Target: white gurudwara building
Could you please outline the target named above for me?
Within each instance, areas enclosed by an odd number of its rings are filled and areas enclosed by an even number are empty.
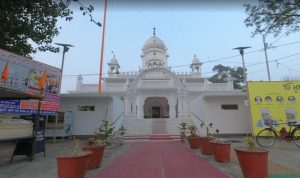
[[[70,131],[72,135],[92,135],[100,125],[102,119],[106,117],[115,128],[119,128],[122,124],[127,130],[127,134],[132,135],[167,134],[179,134],[178,127],[181,122],[185,122],[194,123],[199,129],[201,134],[200,122],[204,122],[206,124],[213,123],[213,131],[218,128],[221,134],[240,134],[251,133],[251,128],[249,112],[249,108],[246,103],[247,97],[246,92],[234,89],[232,79],[228,78],[227,83],[212,83],[201,75],[202,63],[196,55],[191,59],[190,71],[183,73],[177,73],[171,70],[168,64],[169,57],[166,46],[162,40],[156,36],[154,31],[153,36],[146,40],[142,49],[141,59],[142,67],[138,72],[121,72],[118,60],[114,57],[108,62],[109,70],[108,77],[103,79],[103,87],[101,96],[98,95],[98,84],[84,84],[82,76],[78,76],[76,90],[62,95],[60,110],[65,113],[65,118],[72,126]]]

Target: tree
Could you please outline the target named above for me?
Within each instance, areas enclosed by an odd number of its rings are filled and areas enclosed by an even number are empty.
[[[229,77],[231,76],[233,80],[234,88],[237,89],[242,89],[245,84],[244,83],[244,77],[243,68],[241,67],[236,68],[232,68],[228,66],[224,66],[220,64],[213,67],[213,72],[217,72],[218,73],[209,78],[209,81],[215,83],[226,83],[228,78]]]
[[[282,80],[285,81],[299,81],[300,80],[300,76],[291,76],[287,75],[283,77]]]
[[[269,33],[273,34],[276,38],[283,30],[286,35],[294,32],[299,31],[300,27],[299,25],[300,19],[300,0],[259,0],[251,4],[245,4],[246,9],[247,17],[244,22],[247,27],[255,27],[255,29],[252,33],[252,37],[258,34],[266,35]]]
[[[59,34],[59,30],[62,27],[57,27],[57,22],[59,18],[70,21],[74,18],[72,16],[73,12],[70,8],[71,3],[79,3],[79,8],[83,13],[83,15],[89,15],[92,22],[101,27],[101,24],[93,19],[92,13],[94,9],[92,5],[86,6],[77,0],[71,1],[73,0],[13,0],[9,1],[5,0],[0,0],[0,48],[28,57],[30,57],[30,53],[34,53],[38,50],[43,51],[59,52],[59,48],[52,46],[52,39]]]

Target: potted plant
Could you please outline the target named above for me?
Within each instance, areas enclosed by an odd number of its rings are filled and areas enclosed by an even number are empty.
[[[106,146],[111,146],[113,142],[115,134],[114,131],[113,133],[114,128],[110,126],[109,121],[107,119],[103,119],[105,120],[102,120],[102,124],[98,129],[98,130],[95,134],[96,139],[99,140],[100,140],[100,142]]]
[[[70,153],[63,154],[56,157],[57,158],[57,162],[58,178],[84,178],[85,173],[88,165],[89,159],[90,155],[91,157],[91,152],[89,151],[82,151],[78,148],[80,148],[80,143],[78,139],[74,139],[75,145],[75,150]]]
[[[87,169],[92,170],[90,169],[95,169],[99,167],[100,167],[103,158],[105,147],[105,145],[101,144],[97,141],[95,137],[93,137],[88,140],[88,141],[82,148],[82,150],[87,151],[89,151],[93,154],[91,154]]]
[[[231,146],[231,142],[225,142],[225,141],[220,139],[219,134],[219,129],[216,129],[216,134],[215,137],[217,138],[211,141],[210,142],[212,153],[215,161],[222,162],[229,162],[230,160],[230,154]]]
[[[202,154],[209,155],[213,154],[212,153],[211,147],[210,145],[210,141],[214,139],[213,135],[209,133],[209,128],[212,128],[213,124],[211,123],[210,122],[208,126],[203,123],[200,124],[201,128],[205,127],[206,131],[206,136],[204,137],[200,137],[199,142],[200,147]]]
[[[255,142],[254,144],[253,138],[247,135],[245,138],[245,140],[248,146],[246,147],[242,147],[234,148],[235,151],[239,161],[240,166],[244,176],[248,178],[267,178],[268,176],[268,150],[263,149],[261,148],[255,147]]]
[[[180,132],[180,138],[182,143],[184,143],[184,142],[186,138],[187,123],[183,122],[181,123],[180,124],[180,128],[179,126]]]
[[[126,128],[123,126],[121,126],[118,130],[118,132],[117,130],[119,142],[122,146],[123,142],[123,138],[126,132]]]
[[[197,134],[197,127],[195,125],[191,125],[187,127],[190,133],[191,134],[187,137],[190,147],[190,148],[195,149],[199,148],[198,140],[199,136]]]

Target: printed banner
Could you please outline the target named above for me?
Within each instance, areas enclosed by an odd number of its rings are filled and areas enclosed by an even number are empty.
[[[262,129],[271,125],[279,131],[283,127],[287,128],[286,122],[295,121],[300,122],[299,111],[300,113],[300,82],[248,82],[248,92],[250,104],[252,123],[253,134],[256,135]]]
[[[44,95],[44,100],[41,107],[42,112],[40,113],[54,114],[58,112],[60,99],[59,94],[61,71],[60,69],[40,62],[17,55],[4,50],[0,49],[0,86],[3,87],[34,95]],[[34,100],[22,100],[10,105],[10,107],[1,107],[0,112],[3,112],[19,114],[31,114],[36,113],[38,106],[38,101]],[[9,102],[4,100],[2,103],[3,106],[3,102]],[[1,100],[0,103],[1,106]]]
[[[38,112],[38,107],[39,101],[37,100],[0,100],[0,112],[4,113],[21,114],[26,115],[37,114]],[[57,102],[53,102],[43,101],[41,103],[40,114],[45,115],[53,115],[57,114],[58,110],[59,110],[59,106]]]

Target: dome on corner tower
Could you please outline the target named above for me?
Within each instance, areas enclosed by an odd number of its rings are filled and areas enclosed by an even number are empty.
[[[118,64],[118,61],[115,57],[115,55],[110,61],[110,63],[114,64]]]
[[[194,57],[192,61],[192,64],[199,64],[200,62],[199,58],[195,55],[194,56]]]
[[[146,50],[152,48],[159,48],[157,49],[165,50],[166,48],[166,47],[163,41],[159,38],[155,36],[153,36],[147,40],[146,41],[144,44],[143,49],[144,50]]]

